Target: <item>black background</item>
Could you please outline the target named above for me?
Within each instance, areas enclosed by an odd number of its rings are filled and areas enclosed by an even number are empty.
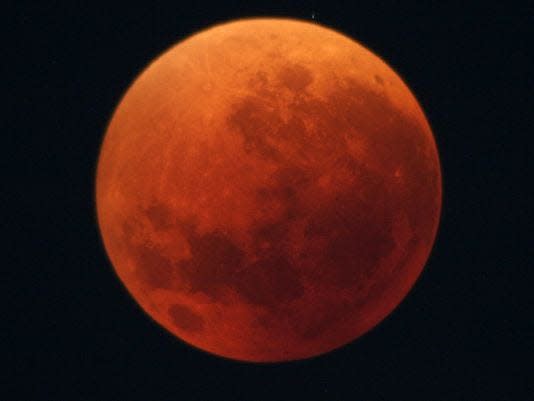
[[[7,124],[3,163],[9,174],[3,185],[7,254],[4,272],[9,311],[4,321],[7,375],[2,386],[7,399],[224,400],[525,400],[532,396],[532,352],[531,258],[527,258],[528,198],[527,158],[530,147],[533,79],[532,47],[534,12],[532,8],[491,7],[487,4],[454,8],[436,2],[427,6],[397,2],[359,6],[339,3],[287,2],[283,3],[221,2],[216,5],[198,1],[188,3],[161,3],[106,5],[47,2],[15,6],[4,13],[9,31],[4,44]],[[313,11],[319,22],[350,35],[380,55],[405,79],[420,101],[433,128],[440,153],[444,180],[443,214],[436,244],[423,274],[405,301],[379,326],[355,342],[328,355],[298,362],[269,365],[245,364],[215,357],[181,343],[144,315],[117,279],[101,245],[94,209],[94,176],[99,147],[111,114],[129,84],[151,59],[183,37],[215,23],[247,16],[286,16],[310,20]]]

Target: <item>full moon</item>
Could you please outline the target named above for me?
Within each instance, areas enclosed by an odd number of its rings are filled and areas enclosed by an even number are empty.
[[[439,224],[442,191],[440,164],[434,137],[422,109],[406,84],[384,61],[353,39],[316,23],[288,19],[260,18],[234,21],[208,28],[178,43],[151,62],[132,83],[115,110],[101,146],[96,175],[96,205],[98,222],[105,249],[120,281],[145,312],[168,331],[190,345],[216,355],[250,362],[273,362],[303,359],[323,354],[351,342],[378,324],[402,301],[417,280],[429,256]]]

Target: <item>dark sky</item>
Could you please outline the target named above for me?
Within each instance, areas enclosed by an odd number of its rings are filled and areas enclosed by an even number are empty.
[[[325,5],[303,1],[279,5],[221,1],[217,4],[173,1],[169,4],[150,2],[143,6],[75,5],[71,3],[43,2],[39,5],[19,5],[3,11],[9,34],[4,36],[5,96],[8,101],[3,164],[9,173],[3,188],[8,236],[4,269],[9,311],[4,321],[4,342],[10,348],[3,358],[9,372],[2,385],[6,400],[105,400],[159,399],[206,400],[524,400],[534,396],[532,383],[532,261],[527,255],[528,201],[527,157],[532,150],[533,68],[534,9],[479,6],[452,8],[439,4],[425,7],[399,2],[354,6],[330,1]],[[103,250],[96,225],[93,196],[94,175],[99,146],[113,109],[132,80],[152,58],[182,38],[211,24],[239,17],[269,15],[309,19],[314,12],[318,21],[356,38],[385,59],[403,77],[419,99],[434,130],[441,157],[444,182],[443,214],[437,241],[422,277],[400,307],[374,330],[353,343],[328,355],[300,362],[270,365],[250,365],[217,358],[184,345],[145,316],[117,280]]]

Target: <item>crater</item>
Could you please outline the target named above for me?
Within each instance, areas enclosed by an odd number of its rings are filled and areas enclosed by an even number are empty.
[[[145,210],[145,214],[156,231],[160,231],[168,229],[172,226],[172,222],[171,213],[168,207],[161,203],[154,203],[149,207]]]
[[[298,93],[305,90],[313,81],[313,75],[311,71],[303,66],[297,64],[293,65],[288,65],[282,68],[278,75],[278,79],[281,85],[286,88],[293,92]]]
[[[384,80],[378,75],[374,75],[374,79],[376,83],[382,86],[384,85]]]
[[[172,320],[175,326],[180,329],[189,332],[198,332],[204,330],[204,321],[202,317],[193,311],[188,307],[184,305],[180,304],[174,304],[168,308],[168,313]]]

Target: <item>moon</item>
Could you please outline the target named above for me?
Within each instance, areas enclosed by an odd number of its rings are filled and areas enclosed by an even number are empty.
[[[316,23],[288,19],[262,18],[239,20],[217,25],[186,38],[155,59],[132,83],[115,110],[101,146],[96,175],[96,208],[103,244],[119,279],[145,312],[168,331],[190,345],[221,357],[253,362],[276,362],[303,359],[326,353],[355,340],[381,322],[406,296],[423,270],[434,242],[440,218],[442,189],[440,163],[433,134],[420,105],[405,83],[384,61],[353,39]]]

